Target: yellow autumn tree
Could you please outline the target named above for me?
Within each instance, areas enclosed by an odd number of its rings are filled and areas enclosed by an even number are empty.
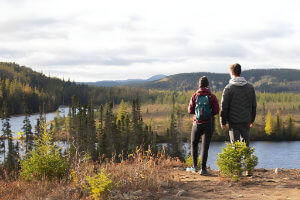
[[[271,135],[272,134],[274,130],[273,129],[273,120],[272,115],[270,111],[269,110],[265,121],[265,132],[267,135]]]
[[[117,116],[116,123],[119,123],[117,122],[122,120],[122,116],[124,116],[125,119],[126,113],[126,106],[122,98],[118,111]]]

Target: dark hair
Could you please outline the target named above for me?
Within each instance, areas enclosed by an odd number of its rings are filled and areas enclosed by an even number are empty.
[[[209,83],[208,78],[206,76],[202,76],[199,80],[199,88],[208,87]]]
[[[237,76],[240,76],[241,72],[241,65],[237,63],[235,63],[231,65],[230,68],[231,73],[232,73]]]

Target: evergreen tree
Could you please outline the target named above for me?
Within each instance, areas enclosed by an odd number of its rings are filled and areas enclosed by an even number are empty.
[[[282,120],[281,120],[279,111],[277,110],[276,116],[275,127],[274,132],[276,136],[275,140],[276,139],[277,140],[281,140],[282,138]]]
[[[5,161],[6,153],[6,147],[5,143],[6,139],[4,131],[3,132],[4,126],[4,118],[1,118],[2,124],[2,135],[0,137],[0,154],[2,154],[2,156],[4,159]]]
[[[87,140],[88,138],[87,145],[87,152],[92,156],[95,161],[96,158],[96,151],[95,147],[96,137],[96,128],[94,116],[94,110],[92,100],[90,100],[90,102],[88,106],[87,113]]]
[[[24,119],[23,121],[23,125],[22,129],[24,133],[25,137],[25,142],[24,140],[25,146],[25,153],[26,153],[33,149],[34,142],[33,141],[33,137],[32,128],[29,118],[30,117],[26,114]]]
[[[55,133],[57,133],[60,129],[60,127],[59,122],[61,118],[59,114],[59,110],[56,110],[56,114],[54,118],[53,131]]]
[[[42,132],[42,129],[41,124],[46,120],[45,117],[44,117],[42,112],[39,113],[39,119],[38,117],[37,122],[35,128],[35,133],[38,137]]]
[[[2,129],[3,132],[5,137],[7,138],[8,144],[8,149],[7,156],[5,160],[4,166],[5,166],[10,176],[11,172],[16,171],[18,168],[18,160],[17,162],[18,156],[17,158],[18,152],[16,152],[16,147],[13,143],[11,129],[9,121],[10,121],[8,117],[6,116],[4,120],[3,126]]]
[[[286,122],[287,126],[286,130],[287,134],[287,138],[288,140],[292,140],[294,136],[294,124],[292,116],[289,114],[287,117]]]
[[[137,146],[143,145],[143,121],[141,115],[140,106],[140,102],[138,97],[132,101],[132,138],[132,144],[130,148],[131,149],[135,149],[136,145]]]
[[[263,123],[265,120],[266,111],[265,107],[265,103],[263,102],[262,115],[262,119]]]
[[[182,151],[182,142],[178,132],[176,119],[175,116],[175,98],[173,93],[172,102],[172,111],[171,115],[170,124],[169,128],[167,130],[167,134],[169,139],[168,146],[169,154],[173,157],[178,157],[182,159],[183,158]]]

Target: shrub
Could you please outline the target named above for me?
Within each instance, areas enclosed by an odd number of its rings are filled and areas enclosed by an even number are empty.
[[[105,197],[109,191],[116,187],[116,186],[111,178],[111,174],[107,173],[106,172],[103,168],[99,173],[92,177],[91,176],[87,176],[86,179],[88,184],[85,187],[89,192],[94,199],[101,199],[105,198]]]
[[[186,165],[189,167],[193,166],[193,160],[191,155],[188,155],[188,156],[185,160]],[[200,168],[201,164],[201,158],[199,155],[197,162],[197,167]]]
[[[24,159],[20,161],[21,169],[21,174],[20,172],[21,177],[28,181],[46,179],[51,180],[55,178],[61,179],[66,173],[68,169],[68,165],[65,159],[63,159],[56,145],[52,143],[52,137],[50,132],[47,132],[46,125],[42,124],[43,132],[39,138],[35,140],[36,147],[26,155]]]
[[[229,177],[233,180],[237,180],[244,170],[245,171],[252,171],[254,168],[258,163],[258,159],[256,155],[252,153],[254,153],[254,148],[251,148],[247,147],[245,143],[237,141],[233,144],[227,143],[227,147],[222,149],[223,151],[222,153],[218,154],[217,165],[219,167],[221,175],[225,177]]]

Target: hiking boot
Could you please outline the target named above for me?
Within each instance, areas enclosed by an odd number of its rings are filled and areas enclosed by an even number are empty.
[[[211,174],[205,169],[201,169],[200,173],[198,174],[205,176],[207,176]]]
[[[189,167],[191,168],[186,168],[186,171],[193,172],[194,173],[198,170],[194,167]]]

